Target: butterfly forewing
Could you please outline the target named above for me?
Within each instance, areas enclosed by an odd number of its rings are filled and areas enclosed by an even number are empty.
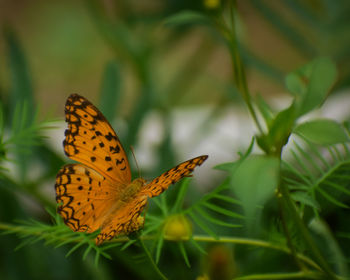
[[[99,172],[101,175],[121,184],[126,185],[131,182],[131,173],[127,157],[121,143],[116,134],[105,118],[99,110],[85,98],[76,94],[72,94],[67,100],[65,108],[66,120],[68,123],[68,128],[65,133],[66,137],[64,141],[64,150],[67,156],[74,160],[78,161]]]
[[[184,177],[189,175],[193,171],[196,166],[200,166],[208,157],[206,154],[201,156],[197,157],[184,162],[178,165],[159,176],[154,179],[149,183],[144,186],[141,190],[141,193],[151,197],[157,196],[166,190],[170,185],[175,183]]]

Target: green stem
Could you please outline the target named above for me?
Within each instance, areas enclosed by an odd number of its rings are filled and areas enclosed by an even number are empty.
[[[282,251],[288,254],[291,254],[291,250],[287,247],[274,244],[264,241],[253,239],[243,238],[221,237],[219,238],[221,239],[216,239],[210,236],[205,236],[195,235],[192,237],[194,241],[205,242],[225,243],[240,244],[254,246],[265,248],[267,248],[275,250]],[[320,271],[322,271],[320,267],[312,260],[303,254],[297,253],[296,256],[301,260],[312,267]]]
[[[265,279],[269,280],[276,279],[322,279],[322,275],[320,275],[320,273],[311,272],[307,272],[301,271],[301,272],[281,273],[275,273],[250,275],[241,277],[235,278],[235,280],[256,280]]]
[[[258,129],[262,135],[263,131],[253,107],[250,94],[248,88],[244,66],[241,59],[240,53],[238,49],[238,44],[236,30],[235,25],[235,21],[234,10],[236,6],[236,1],[229,1],[230,5],[231,28],[228,28],[226,24],[220,26],[223,33],[223,36],[227,39],[229,46],[231,57],[233,69],[234,78],[236,82],[238,89],[242,94],[243,98],[247,105],[249,111]]]
[[[159,269],[157,265],[154,261],[149,251],[145,245],[144,244],[143,239],[140,238],[138,239],[140,244],[151,263],[154,269],[157,273],[161,279],[165,280],[169,280],[168,279]]]
[[[306,267],[302,264],[297,256],[297,253],[292,241],[292,239],[287,225],[286,212],[285,205],[283,202],[283,196],[281,193],[282,178],[281,177],[281,160],[280,160],[279,175],[280,173],[279,184],[277,188],[278,192],[277,193],[277,197],[280,214],[282,224],[285,234],[287,242],[287,244],[294,259],[294,260],[299,268],[304,271],[306,270]],[[280,154],[280,158],[282,157],[282,149],[280,149],[279,154]]]
[[[277,195],[279,206],[281,213],[281,217],[283,226],[286,236],[289,249],[297,264],[302,270],[306,269],[303,265],[298,259],[296,250],[291,238],[287,225],[287,220],[285,215],[289,213],[291,219],[297,228],[304,240],[309,249],[316,259],[322,270],[328,277],[328,279],[336,279],[336,277],[326,261],[315,244],[305,225],[303,220],[300,217],[292,200],[288,189],[286,185],[282,181],[281,176],[280,178],[278,188],[278,193]],[[282,156],[282,146],[278,152],[280,159]],[[281,170],[279,173],[281,174]]]
[[[291,235],[290,235],[287,224],[285,214],[285,212],[283,208],[283,204],[282,199],[279,199],[278,197],[278,202],[279,206],[281,219],[282,223],[283,230],[284,230],[288,246],[293,257],[297,265],[301,270],[305,270],[305,266],[302,264],[297,256],[297,253],[292,241]]]

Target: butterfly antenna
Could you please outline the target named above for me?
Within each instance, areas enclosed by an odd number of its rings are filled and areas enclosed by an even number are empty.
[[[134,151],[134,149],[131,145],[130,148],[130,149],[132,153],[133,157],[135,161],[136,166],[139,174],[139,178],[141,178],[141,174],[139,166],[137,161],[136,158]]]

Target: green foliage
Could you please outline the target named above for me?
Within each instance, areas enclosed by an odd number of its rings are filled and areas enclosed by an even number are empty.
[[[232,174],[231,181],[231,186],[236,196],[242,204],[245,214],[248,232],[251,234],[257,230],[259,222],[259,210],[258,208],[266,204],[269,199],[271,199],[278,184],[279,178],[279,163],[278,158],[261,156],[250,156],[241,163]],[[254,173],[254,177],[250,175]]]
[[[172,26],[179,26],[189,24],[208,24],[210,25],[212,21],[211,18],[202,13],[197,12],[188,10],[189,11],[183,11],[167,18],[164,23],[167,25]]]
[[[327,119],[320,119],[302,123],[296,127],[295,126],[294,133],[315,144],[322,145],[333,145],[341,143],[345,143],[349,141],[349,137],[344,128],[344,127],[335,121]]]
[[[337,76],[336,68],[332,61],[328,58],[319,58],[288,75],[286,79],[286,85],[288,89],[295,97],[295,105],[297,108],[297,114],[300,116],[320,106],[324,101],[330,89],[333,85]]]
[[[33,220],[24,221],[19,225],[15,227],[8,226],[8,229],[3,232],[6,234],[15,234],[24,240],[14,249],[17,250],[25,246],[31,245],[42,240],[45,245],[50,245],[58,248],[68,243],[75,244],[66,254],[66,258],[74,252],[81,247],[85,245],[86,248],[82,256],[84,261],[92,249],[95,253],[94,260],[96,267],[101,256],[111,260],[111,256],[104,251],[121,244],[110,244],[106,246],[97,246],[91,238],[91,237],[83,233],[74,233],[64,224],[60,216],[47,208],[48,213],[52,216],[54,223],[51,225],[46,224]]]
[[[111,61],[106,65],[104,74],[102,82],[100,100],[98,107],[104,112],[104,116],[108,119],[114,119],[116,113],[119,108],[117,106],[120,101],[121,93],[121,82],[120,67],[115,61]]]
[[[15,152],[19,155],[23,155],[23,153],[28,153],[34,145],[40,145],[40,140],[45,137],[43,133],[48,129],[53,128],[52,123],[54,121],[38,121],[38,111],[36,111],[34,116],[32,111],[29,111],[30,108],[27,103],[18,103],[15,108],[11,125],[11,130],[9,135],[4,134],[6,133],[4,125],[0,130],[0,150],[3,151],[4,155],[3,159],[9,159],[6,157],[6,153],[11,152]],[[0,118],[4,120],[3,109],[0,112],[1,117]]]
[[[10,112],[14,110],[17,105],[17,101],[24,101],[28,103],[29,108],[34,108],[34,101],[32,83],[25,55],[15,34],[10,28],[6,28],[4,34],[4,41],[7,47],[8,53],[8,64],[9,62],[11,85],[9,99]]]
[[[245,152],[239,153],[236,161],[221,163],[215,168],[225,172],[222,182],[217,179],[205,195],[193,189],[191,179],[187,178],[160,196],[151,200],[149,208],[144,213],[146,222],[143,229],[128,236],[120,236],[98,247],[94,242],[97,232],[92,234],[72,232],[54,211],[55,203],[43,190],[47,180],[53,182],[56,172],[65,160],[56,154],[43,137],[52,123],[41,119],[33,95],[33,87],[26,56],[15,33],[8,28],[3,32],[8,60],[10,80],[6,95],[1,97],[0,126],[0,227],[4,234],[0,244],[7,250],[20,250],[25,256],[33,247],[41,253],[47,247],[63,253],[69,261],[87,269],[93,263],[100,268],[93,271],[96,279],[104,278],[97,271],[125,270],[129,278],[146,279],[193,279],[201,275],[215,275],[215,269],[226,269],[215,264],[240,267],[227,279],[345,279],[349,278],[350,227],[347,221],[350,197],[350,166],[349,127],[331,119],[310,119],[306,121],[302,118],[325,103],[333,86],[338,87],[348,84],[350,80],[341,61],[348,59],[343,51],[316,58],[317,44],[312,44],[269,4],[254,0],[252,4],[273,26],[310,59],[309,63],[285,75],[274,66],[251,52],[240,39],[240,20],[235,1],[220,4],[212,9],[183,10],[162,20],[163,27],[178,39],[191,33],[193,27],[208,30],[214,41],[225,46],[232,62],[234,84],[220,85],[220,89],[229,88],[238,94],[247,107],[257,130]],[[172,145],[171,112],[174,102],[186,101],[185,96],[198,77],[200,70],[206,67],[213,48],[210,44],[199,44],[189,59],[183,63],[164,86],[155,79],[153,63],[161,49],[171,49],[175,43],[157,43],[154,39],[155,22],[160,22],[159,18],[124,16],[114,18],[99,0],[86,0],[86,6],[93,23],[114,56],[105,66],[100,89],[99,106],[109,120],[120,117],[122,107],[124,79],[123,73],[130,69],[139,94],[131,107],[124,144],[131,145],[137,143],[143,119],[153,110],[159,111],[165,135],[158,148],[160,163],[150,175],[159,174],[164,166],[174,164],[176,154]],[[285,76],[285,86],[291,97],[291,103],[279,111],[272,107],[261,95],[253,96],[248,86],[245,68],[253,66],[282,83]],[[329,38],[339,41],[338,35],[319,28],[320,18],[300,1],[285,1],[286,8],[298,13],[303,21]],[[26,196],[46,208],[49,215],[33,218],[34,214],[17,198],[18,194]],[[221,243],[226,245],[233,258],[213,254],[209,248]],[[221,100],[208,119],[214,118],[223,107],[226,97]],[[40,166],[40,174],[33,176],[29,171],[35,163]],[[335,14],[339,13],[334,4],[326,1]],[[332,22],[339,32],[341,26],[339,22]],[[5,261],[0,254],[0,270]],[[206,268],[200,265],[206,261],[210,263]],[[209,129],[206,122],[202,129]],[[347,41],[343,49],[349,49]]]
[[[349,170],[350,166],[349,161],[350,152],[348,146],[344,145],[339,147],[335,146],[326,148],[316,147],[310,142],[306,142],[307,146],[303,148],[298,144],[294,142],[295,148],[292,152],[295,161],[303,170],[299,170],[291,164],[284,162],[284,168],[288,175],[284,178],[289,187],[293,192],[291,194],[294,200],[305,206],[312,207],[314,211],[318,212],[322,210],[329,211],[330,207],[335,206],[348,208],[350,207],[341,201],[347,201],[347,196],[350,196],[349,185]]]

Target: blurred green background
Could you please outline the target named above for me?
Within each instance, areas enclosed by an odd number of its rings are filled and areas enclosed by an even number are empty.
[[[191,23],[182,25],[166,23],[170,16],[185,10],[201,12],[213,17],[220,13],[227,14],[225,1],[164,1],[158,0],[136,1],[93,0],[79,1],[0,1],[0,94],[5,130],[10,132],[16,106],[25,100],[29,109],[26,114],[29,124],[39,106],[39,121],[47,116],[61,120],[53,124],[56,128],[46,131],[47,139],[38,141],[30,153],[23,154],[16,148],[6,156],[16,160],[16,164],[0,161],[9,169],[0,176],[0,223],[13,223],[17,220],[36,219],[51,222],[43,207],[55,207],[54,181],[57,171],[68,160],[63,155],[62,141],[64,137],[64,105],[69,93],[79,93],[94,103],[106,116],[120,137],[126,149],[133,145],[144,178],[151,178],[180,162],[197,155],[208,154],[210,159],[197,171],[192,184],[204,191],[219,185],[224,175],[211,169],[214,165],[233,159],[238,151],[248,146],[254,129],[233,82],[232,62],[225,43],[212,28],[202,24]],[[278,107],[288,99],[284,86],[285,74],[318,56],[329,56],[336,62],[340,74],[334,91],[341,96],[340,103],[349,102],[347,90],[350,83],[350,3],[346,1],[317,0],[313,1],[267,1],[237,1],[239,47],[246,68],[249,88],[253,95],[261,94]],[[79,251],[66,258],[67,248],[54,249],[41,243],[26,246],[14,252],[21,239],[11,235],[0,235],[0,279],[152,279],[152,269],[136,260],[132,249],[123,252],[113,251],[112,260],[102,259],[96,268],[90,258],[83,261]],[[223,247],[208,248],[208,255],[190,254],[193,269],[188,269],[176,250],[169,244],[162,264],[171,279],[193,279],[217,265],[235,270],[236,265],[232,252]],[[344,119],[348,117],[348,111],[344,111]],[[129,157],[136,175],[133,160]]]

